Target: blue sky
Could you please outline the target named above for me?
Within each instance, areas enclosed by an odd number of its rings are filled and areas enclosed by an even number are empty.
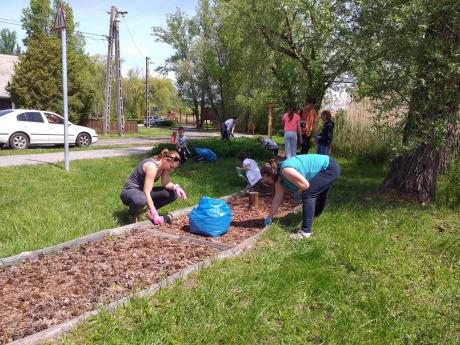
[[[165,26],[166,14],[175,12],[178,7],[190,16],[194,14],[197,4],[197,0],[120,0],[116,1],[98,0],[67,0],[73,10],[75,19],[79,26],[78,30],[97,34],[108,35],[109,27],[109,16],[106,12],[114,5],[121,11],[129,12],[120,23],[120,44],[121,56],[124,61],[122,65],[123,75],[131,68],[138,68],[143,72],[145,68],[145,57],[149,56],[153,65],[150,70],[163,63],[172,53],[172,49],[167,45],[155,41],[151,34],[151,26]],[[6,18],[15,21],[20,21],[23,8],[29,7],[29,0],[3,0],[0,14],[0,28],[8,28],[17,32],[21,45],[24,32],[20,26],[5,24],[1,20]],[[86,51],[91,55],[98,54],[107,55],[107,44],[101,37],[93,36],[97,39],[86,38]]]

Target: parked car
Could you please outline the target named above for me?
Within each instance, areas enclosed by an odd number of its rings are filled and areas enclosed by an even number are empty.
[[[25,149],[31,145],[48,144],[64,144],[64,118],[55,113],[46,111],[21,109],[7,109],[5,110],[0,110],[0,145],[8,144],[11,149]],[[75,125],[69,122],[68,129],[69,144],[76,145],[81,147],[90,145],[98,140],[98,136],[95,130],[87,127]]]
[[[159,122],[163,120],[161,117],[162,116],[154,115],[156,116],[151,116],[144,120],[144,125],[147,127],[155,126],[157,122]]]

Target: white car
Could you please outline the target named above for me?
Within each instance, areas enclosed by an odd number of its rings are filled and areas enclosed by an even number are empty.
[[[64,144],[64,118],[52,112],[35,110],[17,109],[8,109],[6,110],[0,110],[0,145],[7,144],[13,149],[26,149],[29,145],[50,144]],[[88,146],[98,140],[97,132],[91,128],[75,125],[69,122],[68,130],[69,136],[69,144],[80,146]]]

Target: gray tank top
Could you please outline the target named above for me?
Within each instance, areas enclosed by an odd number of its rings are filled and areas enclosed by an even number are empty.
[[[147,159],[142,160],[134,169],[128,178],[125,184],[124,188],[127,189],[132,189],[132,188],[136,189],[143,190],[144,186],[145,176],[145,172],[143,171],[143,167],[145,163],[149,162],[153,162],[157,167],[161,163],[154,160],[156,159],[151,158],[147,158]],[[156,181],[160,178],[158,177],[154,179]]]

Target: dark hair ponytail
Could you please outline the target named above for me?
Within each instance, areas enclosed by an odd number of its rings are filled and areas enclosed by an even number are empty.
[[[288,113],[289,121],[292,121],[296,108],[294,104],[292,103],[290,103],[288,107]]]
[[[264,176],[268,176],[273,178],[273,179],[275,183],[278,179],[279,175],[279,165],[278,161],[274,159],[270,159],[267,163],[265,163],[261,170],[261,174]]]

